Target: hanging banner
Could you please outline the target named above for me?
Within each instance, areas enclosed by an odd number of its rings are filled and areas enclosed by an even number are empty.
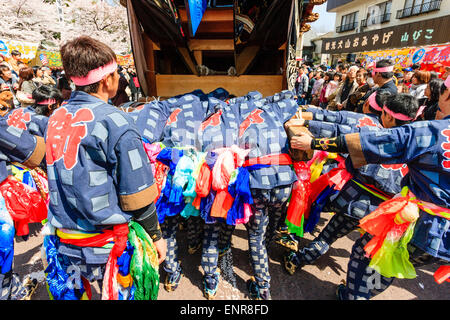
[[[328,54],[347,53],[367,51],[382,49],[416,47],[423,46],[446,43],[449,41],[448,28],[450,24],[450,15],[411,23],[406,23],[386,28],[378,29],[365,32],[359,32],[350,34],[346,36],[329,38],[323,38],[322,47],[322,54]]]
[[[0,38],[0,54],[10,57],[10,52],[13,50],[17,50],[22,53],[21,60],[28,61],[34,59],[36,52],[38,48],[39,44],[38,42],[28,42],[16,40],[9,40]]]
[[[59,51],[58,51],[37,50],[35,58],[28,64],[32,66],[37,65],[44,65],[50,67],[61,67],[62,65],[61,57]]]
[[[393,61],[396,69],[400,69],[408,67],[412,64],[412,59],[415,49],[411,48],[405,48],[407,49],[402,49],[386,50],[370,52],[361,52],[361,56],[364,60],[366,66],[371,64],[380,60],[387,59]]]
[[[117,63],[122,66],[129,66],[134,65],[134,59],[132,54],[124,55],[120,55],[116,54]]]
[[[430,46],[415,48],[398,49],[367,52],[361,52],[360,58],[364,61],[364,65],[366,66],[383,59],[388,59],[393,61],[395,65],[395,68],[399,70],[410,66],[415,63],[420,64],[423,70],[433,70],[435,71],[445,66],[450,66],[450,45],[439,45],[437,46]]]
[[[418,48],[415,51],[412,57],[412,63],[425,64],[441,64],[445,66],[450,66],[450,45],[441,45],[439,46],[433,46]]]
[[[187,11],[188,23],[191,34],[194,37],[200,23],[202,19],[204,13],[207,7],[207,1],[205,0],[185,0],[185,4]]]

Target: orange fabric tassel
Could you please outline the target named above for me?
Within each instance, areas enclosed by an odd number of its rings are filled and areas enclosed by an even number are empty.
[[[213,204],[211,208],[210,216],[212,217],[221,218],[226,218],[227,214],[231,207],[233,203],[234,199],[228,192],[227,190],[218,190],[215,197]]]
[[[401,224],[397,224],[395,221],[397,214],[403,210],[409,203],[408,199],[403,197],[398,197],[384,202],[373,212],[360,220],[359,226],[364,230],[374,236],[366,245],[364,248],[368,257],[373,257],[375,254],[381,247],[385,239],[388,232],[395,227],[398,231],[403,233],[408,227],[411,222],[405,221]]]
[[[202,198],[206,197],[209,193],[211,188],[212,176],[211,171],[208,165],[204,162],[201,167],[197,178],[195,192],[196,190],[196,196],[192,204],[196,209],[200,208],[201,197]]]

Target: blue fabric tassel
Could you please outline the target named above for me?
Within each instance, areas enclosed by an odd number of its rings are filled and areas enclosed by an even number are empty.
[[[5,202],[4,198],[0,194],[0,273],[4,274],[8,272],[12,269],[13,258],[14,254],[14,237],[15,231],[13,222],[8,211],[7,211]]]
[[[244,203],[253,204],[253,198],[251,194],[250,185],[250,170],[257,170],[262,168],[269,167],[269,165],[256,164],[251,166],[245,167],[240,167],[235,181],[229,185],[228,190],[229,193],[234,199],[232,206],[228,212],[227,216],[226,223],[230,225],[235,225],[237,219],[241,219],[244,218]]]
[[[44,244],[48,265],[44,272],[46,273],[46,280],[51,294],[55,300],[79,300],[84,292],[84,287],[80,278],[78,284],[80,289],[75,292],[75,289],[68,286],[69,283],[75,284],[69,278],[69,276],[66,271],[69,264],[69,262],[66,257],[58,254],[59,239],[55,235],[44,236]]]
[[[172,148],[165,147],[157,156],[157,160],[168,166],[169,170],[167,176],[165,185],[158,200],[156,204],[158,215],[158,219],[160,224],[164,223],[165,216],[173,216],[179,214],[183,209],[185,205],[184,201],[179,201],[180,197],[182,200],[182,189],[178,188],[172,188],[174,187],[172,182],[178,162],[184,154],[183,150]]]
[[[338,192],[338,190],[335,190],[333,187],[327,186],[319,195],[312,205],[308,219],[305,221],[304,226],[304,232],[308,232],[309,233],[313,231],[318,222],[320,218],[320,215],[325,205],[330,197],[334,194]]]

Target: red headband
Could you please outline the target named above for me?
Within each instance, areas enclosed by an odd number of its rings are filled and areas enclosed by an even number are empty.
[[[372,70],[375,72],[392,72],[394,70],[394,66],[388,66],[386,67],[380,67],[378,68],[376,67]]]
[[[414,119],[409,117],[405,115],[400,113],[396,113],[389,109],[388,109],[386,105],[384,105],[382,109],[396,119],[404,121],[415,120],[422,114],[426,106],[424,105],[420,106],[418,111]]]
[[[78,86],[84,86],[92,84],[98,82],[104,78],[106,76],[112,73],[117,69],[117,64],[114,60],[109,63],[103,66],[93,70],[89,71],[89,73],[84,77],[71,77],[71,79],[77,87]]]
[[[376,99],[377,90],[370,95],[368,99],[369,103],[370,106],[374,109],[378,111],[382,111],[382,108],[377,104],[375,97]]]
[[[44,100],[36,103],[39,105],[51,105],[56,103],[56,100],[54,99],[47,99],[49,100]]]
[[[375,73],[378,72],[392,72],[394,70],[394,66],[386,66],[388,67],[373,68],[372,73],[372,77],[374,77]]]

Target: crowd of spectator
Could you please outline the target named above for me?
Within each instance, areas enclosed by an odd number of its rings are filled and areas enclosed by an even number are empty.
[[[9,91],[13,94],[13,98],[10,104],[12,108],[33,106],[36,102],[33,98],[33,92],[38,88],[42,86],[48,86],[59,91],[63,100],[68,100],[75,87],[71,80],[66,77],[62,67],[36,66],[31,66],[23,61],[21,52],[17,50],[11,50],[9,58],[0,54],[0,92]],[[116,106],[132,101],[137,101],[142,95],[134,66],[129,66],[125,67],[119,66],[118,69],[120,77],[119,86],[116,96],[111,99],[110,103]]]
[[[446,71],[443,75],[436,72],[421,70],[420,64],[414,64],[409,67],[390,72],[371,72],[375,64],[364,66],[358,61],[352,64],[340,61],[333,67],[322,65],[313,67],[305,64],[298,67],[298,75],[294,89],[298,103],[302,105],[313,105],[330,110],[344,110],[356,112],[362,112],[362,106],[371,93],[377,90],[386,90],[392,94],[401,93],[410,94],[418,100],[419,104],[425,106],[422,116],[425,120],[433,120],[436,113],[439,94],[439,88],[450,72],[450,67],[446,67]],[[382,60],[377,63],[377,67],[391,66],[392,62],[388,60]]]

